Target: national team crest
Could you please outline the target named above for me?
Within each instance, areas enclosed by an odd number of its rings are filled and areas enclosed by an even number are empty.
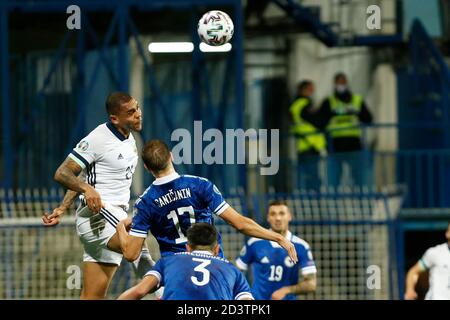
[[[284,263],[286,266],[286,267],[290,268],[294,266],[294,262],[292,260],[289,256],[287,256],[284,261]]]
[[[78,149],[82,151],[86,151],[88,149],[89,145],[90,144],[86,141],[84,140],[80,142],[77,146]]]

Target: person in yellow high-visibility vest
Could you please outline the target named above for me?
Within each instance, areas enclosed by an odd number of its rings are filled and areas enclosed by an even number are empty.
[[[330,185],[336,187],[341,184],[344,163],[349,165],[353,182],[353,184],[344,182],[345,185],[358,185],[360,186],[372,184],[371,179],[371,161],[367,157],[368,153],[362,152],[362,135],[361,124],[370,124],[372,121],[372,116],[363,99],[360,95],[352,93],[349,88],[347,78],[344,73],[340,72],[334,76],[334,93],[325,99],[317,113],[317,115],[321,122],[316,125],[326,130],[330,138],[331,144],[328,149],[330,153],[328,171],[328,181]]]
[[[292,131],[297,138],[296,145],[298,157],[298,181],[297,186],[299,189],[312,190],[318,190],[320,186],[320,179],[319,166],[320,156],[326,152],[326,136],[314,125],[317,121],[315,112],[313,106],[312,96],[314,92],[314,84],[309,80],[303,80],[298,86],[298,96],[291,105],[289,110],[291,115],[291,119],[293,124]]]

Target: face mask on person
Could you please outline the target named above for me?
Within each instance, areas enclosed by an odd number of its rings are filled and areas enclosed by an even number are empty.
[[[346,85],[339,84],[335,85],[335,88],[336,92],[341,94],[346,92],[348,89],[347,85]]]

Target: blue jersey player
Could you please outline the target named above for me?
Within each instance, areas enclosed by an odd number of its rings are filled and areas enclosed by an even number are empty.
[[[272,230],[282,235],[295,246],[299,261],[299,264],[294,264],[290,258],[280,246],[275,242],[253,238],[250,238],[242,249],[240,256],[236,261],[236,265],[242,270],[247,270],[249,265],[253,266],[252,270],[254,279],[252,288],[252,292],[256,300],[279,300],[283,299],[288,300],[295,300],[297,294],[301,294],[315,291],[316,285],[316,269],[312,254],[308,243],[292,234],[288,229],[291,218],[291,214],[286,203],[282,201],[274,201],[269,204],[267,219]],[[299,281],[299,274],[301,270],[302,280]]]
[[[139,255],[142,246],[149,232],[155,237],[159,245],[162,257],[172,254],[186,251],[186,231],[194,223],[203,222],[214,225],[214,215],[220,217],[239,231],[249,236],[261,238],[277,242],[282,247],[286,250],[293,261],[297,263],[297,257],[294,245],[280,234],[264,228],[251,219],[243,216],[228,205],[214,184],[204,178],[186,175],[180,175],[174,171],[172,160],[172,155],[167,145],[162,140],[151,140],[145,144],[142,153],[142,157],[145,167],[156,179],[137,201],[135,205],[135,213],[132,221],[128,219],[120,222],[117,226],[119,240],[124,257],[129,261],[134,261]],[[131,227],[129,234],[126,230]]]
[[[141,299],[148,293],[152,292],[159,286],[165,286],[162,300],[253,300],[247,280],[237,268],[226,260],[216,256],[219,251],[217,230],[209,223],[195,223],[187,231],[187,252],[180,252],[161,258],[139,284],[123,293],[119,298],[120,300]]]

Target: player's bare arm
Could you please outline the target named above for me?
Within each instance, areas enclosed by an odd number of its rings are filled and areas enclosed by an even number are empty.
[[[240,232],[248,236],[255,237],[272,241],[276,241],[279,245],[286,249],[290,257],[295,264],[298,260],[296,250],[293,244],[280,234],[264,228],[251,219],[243,216],[234,210],[233,208],[229,207],[219,216],[235,228]]]
[[[134,261],[138,258],[144,244],[146,238],[136,237],[129,235],[128,230],[132,222],[131,218],[127,218],[127,219],[120,221],[117,225],[116,229],[121,251],[125,259],[130,262]]]
[[[79,193],[76,192],[69,189],[66,193],[64,198],[62,202],[58,207],[53,210],[51,214],[45,213],[42,217],[42,219],[44,223],[44,225],[49,226],[53,226],[59,224],[60,221],[64,213],[68,210],[75,199]]]
[[[416,285],[418,281],[420,273],[423,271],[420,266],[419,262],[417,262],[414,266],[410,268],[407,274],[406,279],[406,287],[404,299],[407,300],[414,300],[418,298],[417,294],[415,290]]]
[[[80,173],[82,169],[75,161],[69,158],[65,158],[67,159],[60,165],[55,174],[54,179],[66,188],[78,193],[83,193],[88,206],[91,211],[95,213],[99,213],[103,205],[99,194],[94,188],[84,181],[79,180],[77,177]]]
[[[147,275],[149,276],[144,277],[142,281],[140,283],[124,292],[119,296],[118,300],[137,300],[141,299],[146,295],[155,291],[157,288],[159,281],[156,277],[152,275]]]
[[[76,198],[80,194],[72,190],[68,189],[60,205],[56,208],[55,208],[51,214],[45,213],[42,217],[45,226],[53,226],[59,224],[60,221],[63,215],[70,207],[73,203]],[[79,181],[84,181],[85,175],[82,171],[78,177]]]
[[[316,275],[314,272],[313,274],[305,275],[297,284],[283,287],[273,292],[272,296],[272,300],[282,300],[286,295],[291,294],[299,295],[300,294],[313,293],[316,289]]]

